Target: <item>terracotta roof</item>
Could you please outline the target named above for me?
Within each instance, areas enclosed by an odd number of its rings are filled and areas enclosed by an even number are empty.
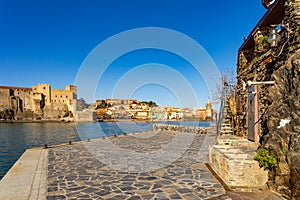
[[[0,86],[1,89],[17,89],[28,90],[32,90],[32,88],[19,87],[11,86]]]
[[[239,51],[247,49],[249,49],[254,46],[254,40],[253,38],[256,32],[259,28],[268,27],[272,26],[270,25],[278,24],[282,21],[285,13],[284,12],[284,4],[285,0],[278,0],[272,4],[269,8],[268,10],[258,23],[251,32],[240,48]]]

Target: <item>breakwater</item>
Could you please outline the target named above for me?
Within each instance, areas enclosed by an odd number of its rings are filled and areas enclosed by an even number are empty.
[[[153,131],[167,131],[184,132],[192,133],[203,134],[214,134],[212,127],[208,127],[190,126],[185,126],[169,124],[153,124]]]

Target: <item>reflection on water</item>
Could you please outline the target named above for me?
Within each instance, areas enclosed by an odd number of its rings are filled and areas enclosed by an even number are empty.
[[[105,136],[111,136],[126,133],[140,132],[145,131],[152,130],[153,123],[135,122],[112,122],[90,123],[58,123],[53,122],[49,123],[0,123],[0,180],[9,169],[23,153],[26,149],[36,147],[41,147],[45,144],[51,145],[63,143],[67,143],[69,141],[75,141],[99,138]],[[166,122],[169,124],[173,124],[187,126],[208,126],[211,124],[204,122]]]

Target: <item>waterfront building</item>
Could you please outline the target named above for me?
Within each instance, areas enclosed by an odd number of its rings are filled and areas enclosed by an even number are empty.
[[[212,109],[212,105],[211,101],[208,101],[205,108],[194,108],[192,112],[188,112],[187,114],[187,110],[184,114],[188,119],[192,114],[191,118],[192,117],[198,120],[203,121],[210,121],[214,120],[213,114],[214,116],[214,110]]]
[[[151,106],[151,100],[149,103],[145,101],[141,101],[130,99],[108,99],[104,100],[96,100],[96,112],[99,119],[131,119],[129,118],[138,119],[165,120],[191,120],[209,121],[213,120],[214,111],[213,111],[211,102],[209,100],[206,104],[206,107],[202,109],[201,108],[193,111],[188,108],[181,108],[158,106]]]
[[[131,104],[135,102],[137,102],[137,100],[127,99],[107,99],[104,101],[108,104],[115,105],[127,105]]]
[[[73,113],[76,111],[77,91],[76,86],[70,85],[66,86],[65,90],[51,89],[50,84],[40,84],[28,88],[9,86],[0,86],[0,111],[7,110],[11,110],[14,114],[13,118],[17,120],[20,119],[28,120],[37,119],[55,119],[62,118],[68,116],[72,117]]]
[[[175,120],[179,120],[183,118],[183,113],[181,109],[179,108],[172,107],[168,107],[166,111],[168,115],[167,116],[168,119],[173,120],[173,119]]]

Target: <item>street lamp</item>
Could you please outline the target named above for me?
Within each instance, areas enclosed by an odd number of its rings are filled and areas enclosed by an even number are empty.
[[[287,40],[289,37],[289,33],[290,31],[288,22],[287,24],[282,23],[278,25],[270,25],[274,28],[271,31],[270,35],[269,33],[268,41],[271,45],[271,47],[276,47],[278,43],[281,39],[281,37],[278,33],[278,30],[276,29],[278,26],[282,29],[283,28],[285,28],[287,32]]]
[[[268,40],[268,44],[269,42],[271,46],[269,47],[276,47],[278,42],[280,41],[281,37],[278,33],[278,31],[275,27],[274,30],[273,28],[269,36],[267,42]]]

